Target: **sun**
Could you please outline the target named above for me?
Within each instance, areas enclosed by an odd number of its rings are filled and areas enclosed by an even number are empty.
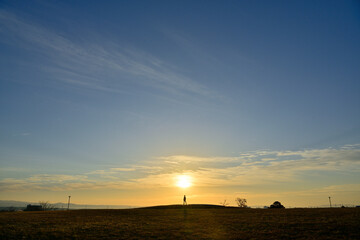
[[[191,181],[191,177],[186,175],[181,175],[177,176],[177,178],[176,185],[181,188],[187,188],[191,186],[192,185]]]

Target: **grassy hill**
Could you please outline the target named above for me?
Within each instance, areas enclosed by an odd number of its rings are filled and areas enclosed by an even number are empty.
[[[71,209],[120,209],[133,208],[136,206],[122,205],[99,205],[81,204],[77,204],[71,203],[70,206]],[[0,210],[5,210],[11,208],[21,209],[25,209],[28,204],[38,205],[40,203],[38,202],[28,202],[9,200],[0,200]],[[67,203],[63,203],[60,202],[56,203],[50,203],[54,208],[61,209],[66,209],[67,207]]]
[[[328,209],[246,209],[232,208],[210,205],[191,205],[187,206],[175,205],[144,208],[113,210],[84,210],[29,212],[0,213],[0,239],[360,239],[360,208]]]
[[[190,209],[201,209],[218,208],[225,208],[225,206],[209,204],[191,204],[184,206],[185,205],[175,204],[173,205],[163,205],[146,207],[138,208],[139,209],[185,209],[183,208]],[[226,208],[228,208],[227,206]],[[230,208],[232,208],[231,206]]]

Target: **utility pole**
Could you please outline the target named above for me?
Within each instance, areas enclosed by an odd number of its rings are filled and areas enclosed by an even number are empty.
[[[69,210],[70,202],[70,200],[71,196],[68,196],[68,205],[67,210]]]
[[[331,199],[330,195],[328,198],[329,198],[330,208],[332,208]]]

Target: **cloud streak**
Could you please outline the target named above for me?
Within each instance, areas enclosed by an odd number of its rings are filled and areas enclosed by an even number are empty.
[[[138,49],[130,48],[126,48],[113,43],[103,43],[97,44],[93,42],[76,42],[72,40],[64,34],[58,33],[23,19],[11,13],[4,10],[0,10],[0,32],[2,36],[2,41],[30,51],[44,55],[48,57],[50,61],[46,65],[41,67],[42,71],[50,75],[52,79],[56,79],[67,84],[102,91],[124,93],[128,90],[126,86],[134,83],[143,87],[150,87],[171,93],[182,94],[193,94],[201,96],[214,97],[216,94],[205,86],[174,70],[174,67],[155,57]]]
[[[340,172],[348,174],[360,174],[360,145],[349,145],[341,148],[318,149],[298,151],[260,151],[241,154],[237,157],[207,157],[185,156],[180,155],[159,157],[142,165],[137,165],[126,167],[116,167],[105,170],[99,170],[77,175],[52,175],[46,174],[36,175],[23,179],[8,178],[0,180],[1,189],[8,191],[15,190],[29,190],[33,189],[44,190],[95,189],[103,188],[110,189],[134,189],[166,187],[174,187],[176,177],[181,174],[186,174],[194,180],[193,185],[197,187],[268,186],[285,183],[290,184],[305,181],[301,178],[304,173],[318,172],[328,174]]]

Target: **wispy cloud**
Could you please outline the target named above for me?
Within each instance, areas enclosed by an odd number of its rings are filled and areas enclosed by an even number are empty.
[[[129,172],[137,170],[134,168],[111,168],[108,170],[97,170],[87,173],[90,174],[96,174],[105,175],[114,174],[120,172]]]
[[[317,149],[298,151],[261,151],[241,154],[237,157],[201,157],[180,155],[159,157],[150,162],[146,162],[142,165],[123,167],[115,167],[103,170],[99,170],[77,175],[51,175],[45,174],[32,176],[24,179],[8,178],[0,180],[0,185],[3,190],[11,190],[20,189],[24,190],[39,189],[55,190],[74,189],[97,189],[101,188],[128,189],[135,189],[161,187],[174,187],[176,178],[179,174],[186,174],[192,178],[194,186],[199,187],[254,186],[270,186],[283,183],[291,184],[305,181],[301,178],[304,173],[321,172],[326,175],[338,172],[355,175],[360,173],[360,145],[350,145],[340,148]]]
[[[87,176],[83,175],[64,175],[52,174],[54,175],[48,174],[38,174],[27,178],[21,179],[7,178],[0,180],[0,186],[3,191],[21,191],[44,190],[49,190],[56,191],[60,190],[65,189],[68,184],[70,184],[88,181]]]
[[[98,43],[89,41],[87,42],[79,42],[73,41],[70,37],[34,23],[28,19],[24,19],[4,10],[0,10],[0,33],[2,36],[2,40],[32,52],[41,54],[48,57],[50,61],[45,65],[41,67],[43,72],[47,73],[51,79],[55,79],[71,85],[104,91],[115,92],[126,92],[126,86],[129,84],[135,84],[145,87],[150,87],[173,93],[182,94],[193,94],[210,97],[216,95],[212,90],[192,79],[174,70],[175,68],[161,60],[149,54],[138,49],[120,46],[114,43],[104,42]]]

